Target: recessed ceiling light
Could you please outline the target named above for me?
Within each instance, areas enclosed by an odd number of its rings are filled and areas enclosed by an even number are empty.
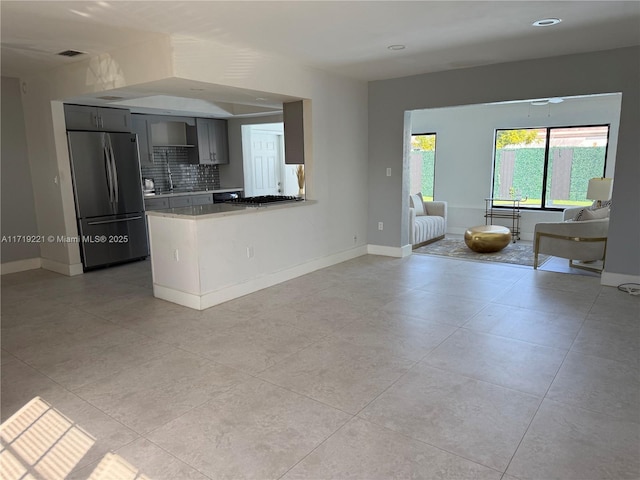
[[[534,22],[533,22],[532,26],[540,27],[544,27],[551,26],[559,24],[562,20],[558,18],[544,18],[546,19],[541,19]]]
[[[561,103],[565,100],[564,99],[560,97],[554,97],[550,98],[546,98],[534,100],[531,101],[530,104],[536,106],[542,106],[550,104],[557,104]]]
[[[268,99],[264,97],[256,97],[256,101],[267,101]]]
[[[390,50],[395,50],[393,51],[402,50],[406,48],[406,46],[405,45],[399,44],[395,44],[387,47]]]
[[[550,104],[548,99],[543,99],[541,100],[536,100],[531,102],[531,105],[536,106],[542,106]]]

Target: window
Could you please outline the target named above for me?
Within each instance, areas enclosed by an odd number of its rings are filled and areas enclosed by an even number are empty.
[[[522,198],[522,208],[561,209],[573,206],[587,206],[593,202],[585,198],[589,179],[604,176],[609,132],[609,125],[598,126],[554,127],[547,128],[496,130],[493,187],[493,199],[507,199]],[[506,201],[494,200],[494,206],[509,205]]]
[[[411,141],[410,164],[410,194],[421,192],[424,200],[432,201],[434,197],[435,159],[436,139],[436,133],[412,134]]]

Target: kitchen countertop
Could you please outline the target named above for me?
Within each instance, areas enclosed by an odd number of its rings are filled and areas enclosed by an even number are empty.
[[[223,193],[243,191],[243,188],[225,188],[223,189],[216,189],[200,191],[178,191],[158,193],[148,194],[144,193],[144,198],[156,198],[173,197],[193,195],[215,193]]]
[[[239,205],[226,203],[221,203],[166,209],[146,212],[148,216],[197,220],[234,215],[257,213],[287,208],[292,208],[316,204],[318,201],[310,200],[299,200],[301,201],[283,202],[277,202],[256,206]]]

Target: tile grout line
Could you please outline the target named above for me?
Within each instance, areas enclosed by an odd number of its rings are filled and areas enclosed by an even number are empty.
[[[369,421],[359,416],[360,411],[361,412],[369,405],[378,398],[385,392],[394,385],[401,379],[421,361],[429,352],[427,352],[421,359],[417,360],[403,373],[394,381],[377,395],[372,399],[363,407],[354,414],[349,413],[350,417],[345,423],[330,435],[314,448],[306,455],[293,465],[281,476],[278,478],[280,479],[286,475],[290,471],[294,468],[315,451],[322,445],[325,443],[339,431],[343,429],[345,426],[356,418],[365,421]],[[298,392],[292,391],[292,393],[302,395],[315,401],[323,404],[325,403],[312,398]],[[456,332],[454,331],[435,347],[430,351],[432,351],[445,341],[448,338]],[[280,388],[284,388],[290,391],[289,389],[273,383],[267,380],[264,380],[260,378],[260,380],[266,381]],[[400,434],[407,438],[411,438],[412,440],[416,440],[402,434]],[[332,408],[336,408],[329,405],[326,405]],[[430,445],[425,442],[420,442],[428,445]],[[451,453],[450,451],[446,453]],[[464,458],[463,456],[459,458]],[[341,411],[341,409],[337,409]],[[374,424],[374,422],[370,422]]]
[[[386,430],[392,433],[403,437],[409,440],[414,441],[438,450],[445,453],[465,460],[474,464],[482,466],[502,475],[505,473],[493,467],[484,464],[472,459],[466,457],[458,453],[452,452],[444,448],[430,443],[424,440],[416,438],[399,431],[394,430],[386,426],[376,422],[370,419],[364,418],[357,416],[358,420],[370,423]]]
[[[354,419],[356,415],[351,415],[351,417],[345,421],[346,422],[339,427],[333,432],[329,435],[317,445],[313,448],[305,455],[296,462],[290,467],[281,475],[276,478],[281,479],[285,476],[299,464],[312,454],[323,445],[331,438],[335,435]]]
[[[546,399],[552,401],[554,401],[547,397],[550,390],[565,362],[581,330],[586,320],[588,313],[585,313],[580,329],[574,338],[569,348],[565,354],[554,376],[544,394],[530,421],[512,455],[505,469],[505,474],[506,474],[525,438],[541,408],[545,400]],[[593,305],[593,303],[589,310],[590,311]]]
[[[87,400],[72,390],[70,390],[49,376],[21,359],[17,358],[18,361],[46,378],[74,397],[90,406],[100,412],[107,417],[124,428],[130,431],[136,435],[136,438],[135,438],[117,448],[120,448],[129,445],[138,439],[144,436],[112,416],[93,403]],[[95,462],[88,463],[79,468],[85,468],[95,463],[100,461],[100,458]],[[72,472],[79,469],[76,464]],[[62,407],[57,406],[53,408],[58,409]],[[85,428],[81,425],[76,422],[80,427]]]

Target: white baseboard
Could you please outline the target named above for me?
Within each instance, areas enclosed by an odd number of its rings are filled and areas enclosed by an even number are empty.
[[[66,264],[45,258],[41,258],[41,268],[52,271],[68,276],[74,276],[83,274],[83,268],[81,263],[75,264]]]
[[[13,261],[0,264],[0,274],[2,275],[37,269],[41,268],[41,260],[39,257]]]
[[[201,296],[179,291],[174,289],[155,284],[153,284],[153,291],[154,297],[184,306],[198,310],[202,310],[201,305]]]
[[[363,245],[346,251],[317,259],[283,270],[255,278],[245,282],[227,287],[219,290],[198,295],[183,292],[154,283],[153,290],[156,297],[194,309],[203,310],[219,304],[269,287],[330,266],[367,254],[367,247]]]
[[[72,264],[70,265],[44,258],[31,258],[17,261],[2,263],[0,267],[2,275],[41,268],[68,276],[73,276],[83,274],[83,269],[82,264]]]
[[[618,287],[617,286],[624,283],[635,283],[640,284],[640,276],[635,275],[631,275],[611,273],[605,270],[601,275],[601,285]]]
[[[370,243],[367,247],[367,253],[373,255],[389,256],[390,257],[403,258],[411,254],[412,248],[410,244],[402,247],[393,247],[378,245],[371,245]]]

